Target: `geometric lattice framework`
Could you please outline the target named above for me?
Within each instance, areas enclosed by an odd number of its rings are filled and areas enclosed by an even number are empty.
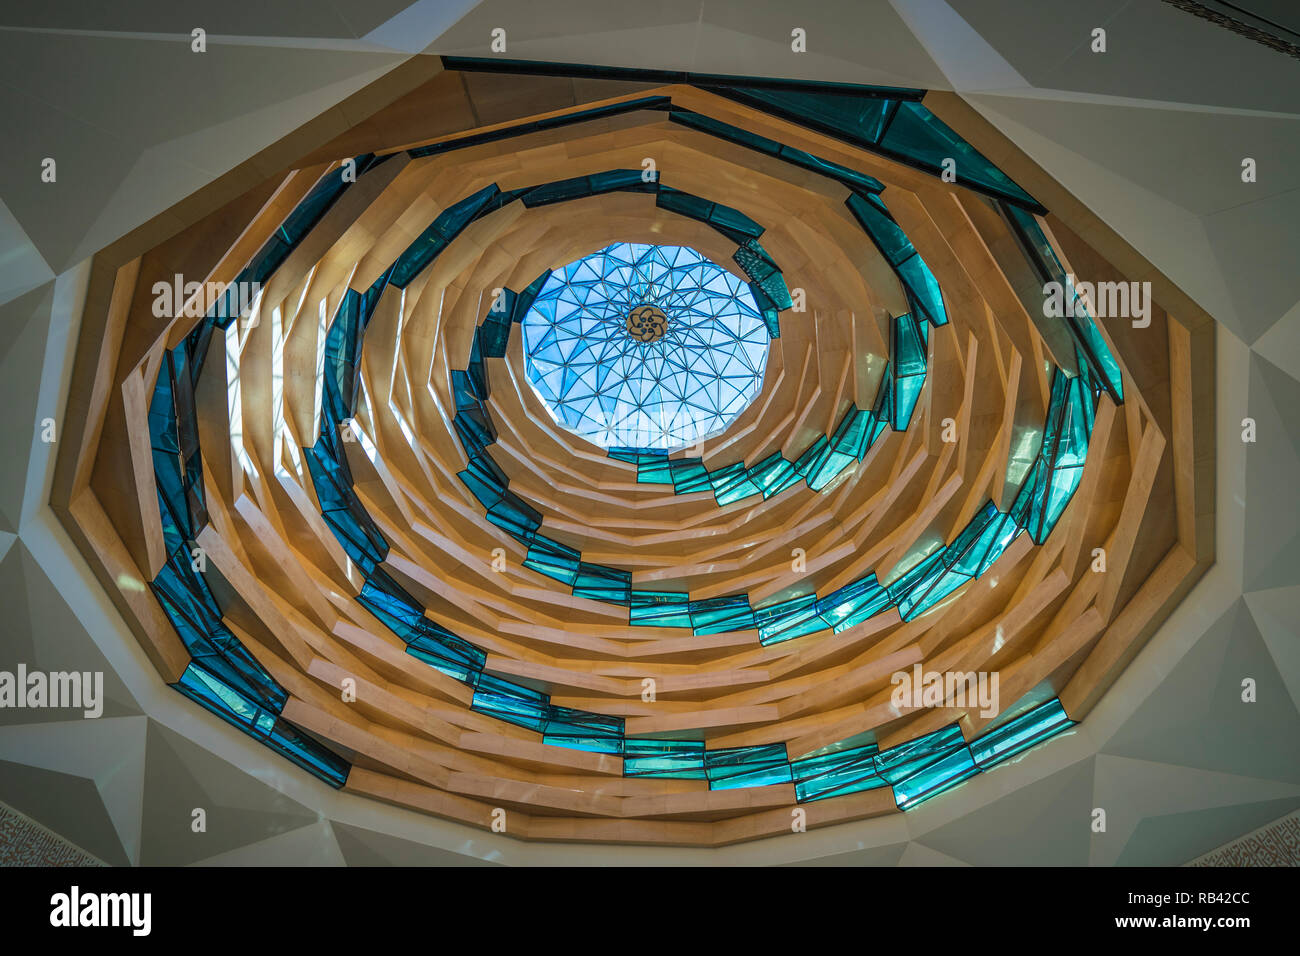
[[[694,443],[723,429],[740,414],[758,392],[766,363],[768,331],[746,284],[690,248],[617,243],[553,272],[522,321],[528,380],[555,421],[600,446],[667,449]]]
[[[1043,314],[1043,283],[1070,275],[1108,281],[1151,274],[1097,219],[1009,145],[939,94],[707,78],[586,79],[559,96],[516,64],[517,112],[477,124],[472,61],[450,70],[245,194],[175,213],[188,226],[123,261],[107,251],[88,296],[77,363],[89,384],[74,406],[86,430],[60,460],[54,503],[167,682],[331,785],[486,828],[504,807],[516,838],[716,845],[789,831],[791,806],[805,804],[809,827],[909,809],[1069,727],[1086,713],[1213,555],[1211,399],[1199,384],[1212,367],[1211,320],[1158,275],[1148,321]],[[760,390],[697,452],[615,442],[601,455],[548,414],[528,375],[528,314],[549,290],[572,289],[551,271],[618,249],[697,250],[752,325]],[[955,697],[898,707],[889,676],[913,669],[1000,673],[1002,705],[991,713]],[[622,349],[653,349],[673,334],[673,307],[639,293],[607,311]],[[176,274],[244,285],[248,295],[200,286],[158,317],[154,286]],[[429,105],[470,119],[453,131],[428,127]],[[957,183],[941,177],[944,157],[957,158]],[[641,178],[645,156],[656,157],[657,180]]]

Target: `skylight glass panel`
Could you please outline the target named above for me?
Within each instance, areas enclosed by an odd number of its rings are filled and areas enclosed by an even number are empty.
[[[525,366],[530,385],[557,424],[604,448],[673,449],[693,444],[726,428],[748,406],[761,388],[770,340],[767,326],[747,283],[688,247],[617,243],[552,273],[523,319]]]

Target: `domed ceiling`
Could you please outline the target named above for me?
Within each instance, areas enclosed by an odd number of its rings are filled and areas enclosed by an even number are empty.
[[[357,794],[524,839],[715,846],[907,810],[1074,728],[1213,557],[1212,325],[1166,285],[1140,309],[1131,249],[954,97],[900,89],[562,67],[451,59],[431,82],[206,216],[177,206],[178,232],[96,280],[79,346],[88,436],[61,459],[54,504],[166,683],[266,745],[266,756]]]

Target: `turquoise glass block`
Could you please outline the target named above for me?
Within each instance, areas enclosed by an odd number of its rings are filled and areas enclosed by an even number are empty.
[[[963,746],[893,786],[895,801],[900,810],[912,809],[925,800],[954,787],[979,772],[967,747]]]
[[[624,776],[675,779],[706,779],[704,742],[698,741],[677,741],[628,738],[624,744]]]
[[[927,574],[912,586],[899,602],[899,612],[904,620],[910,620],[928,610],[974,578],[977,568],[983,564],[986,549],[993,543],[986,535],[987,528],[1000,529],[1005,523],[993,503],[988,501],[953,542],[939,552],[940,560],[932,563]]]
[[[818,462],[817,467],[806,476],[806,480],[810,488],[814,491],[821,491],[837,477],[856,463],[858,459],[853,453],[838,451],[832,440],[827,446],[825,455]]]
[[[724,506],[754,495],[762,494],[761,489],[753,480],[743,462],[737,462],[710,473],[710,480],[716,501],[719,506]]]
[[[820,599],[817,606],[819,615],[837,634],[878,614],[892,603],[889,590],[880,585],[874,573],[869,574],[845,586]]]
[[[659,207],[711,225],[738,243],[743,243],[746,239],[760,237],[764,230],[757,223],[735,210],[665,186],[660,185],[655,202]]]
[[[793,305],[790,293],[779,268],[756,239],[750,239],[740,245],[733,258],[752,283],[758,285],[778,310],[790,309]]]
[[[939,326],[948,323],[946,311],[937,281],[904,232],[892,219],[879,197],[874,195],[866,197],[855,193],[846,200],[849,209],[897,274],[915,310],[932,325]]]
[[[543,735],[543,743],[597,753],[621,754],[623,750],[624,719],[617,717],[597,714],[551,704]]]
[[[688,628],[692,625],[689,594],[685,592],[632,591],[630,598],[630,607],[629,620],[630,625],[665,627],[683,627]]]
[[[806,594],[754,610],[754,621],[759,631],[760,644],[769,645],[825,629],[829,626],[817,613],[817,594]]]
[[[774,452],[749,469],[751,480],[759,488],[765,499],[770,498],[798,483],[801,477],[795,468],[794,464],[785,459],[779,452]]]
[[[613,447],[607,450],[608,457],[628,463],[639,465],[643,463],[650,464],[667,461],[667,450],[638,448],[623,448]]]
[[[887,128],[877,143],[881,149],[907,159],[935,174],[941,173],[945,159],[955,159],[957,182],[1031,208],[1039,207],[1037,202],[1011,179],[918,101],[903,100],[890,120]]]
[[[978,737],[969,745],[974,762],[982,769],[988,769],[1073,726],[1075,722],[1068,718],[1058,698],[1054,699],[1036,707],[996,729]]]
[[[747,286],[758,310],[762,316],[769,335],[773,339],[780,338],[780,313],[775,303],[767,294],[759,284],[750,282]]]
[[[880,752],[876,757],[876,771],[891,785],[895,785],[960,748],[965,748],[965,741],[957,724],[951,724],[939,730]]]
[[[409,652],[447,674],[461,680],[466,680],[483,669],[486,657],[483,651],[424,616],[424,608],[382,570],[378,570],[368,577],[357,600],[408,645]]]
[[[695,458],[685,458],[669,460],[671,476],[675,494],[687,494],[704,491],[712,491],[709,473],[703,464],[701,459]]]
[[[690,616],[695,635],[706,635],[754,628],[754,613],[749,604],[747,595],[737,595],[694,601],[690,602]]]
[[[939,327],[947,324],[948,319],[941,291],[937,279],[923,259],[917,254],[897,266],[898,272],[903,281],[915,310],[933,326]]]
[[[485,412],[476,408],[458,412],[453,419],[453,426],[467,456],[484,452],[488,446],[496,441],[496,432]]]
[[[489,521],[511,535],[520,542],[530,546],[536,538],[536,533],[541,525],[541,516],[536,510],[527,505],[513,492],[507,491],[499,502],[487,509],[486,516]]]
[[[576,580],[581,557],[578,551],[538,534],[534,538],[523,562],[524,566],[572,587]]]
[[[573,588],[573,595],[627,606],[631,599],[631,572],[585,562],[580,562]]]
[[[871,192],[878,192],[884,189],[883,184],[871,177],[848,168],[813,155],[697,113],[681,109],[672,109],[669,114],[672,121],[781,159],[792,164],[816,172],[843,183],[853,188]]]
[[[831,443],[834,455],[847,455],[854,460],[861,460],[869,449],[875,424],[870,412],[856,407],[851,407],[846,413],[833,434]]]
[[[908,313],[895,318],[892,324],[891,353],[893,359],[887,369],[888,385],[891,391],[892,424],[896,430],[903,431],[907,428],[925,382],[928,356],[928,340],[927,325],[918,322]]]
[[[710,790],[720,790],[773,785],[792,782],[791,768],[786,753],[785,744],[777,744],[725,749],[705,752],[705,766]]]
[[[1013,511],[1038,545],[1043,543],[1060,517],[1082,478],[1089,436],[1090,410],[1096,398],[1081,379],[1070,377],[1058,369],[1053,376],[1051,398],[1042,446],[1013,505]]]
[[[808,802],[887,786],[886,782],[877,774],[874,759],[879,750],[876,745],[872,744],[824,754],[800,758],[791,762],[792,775],[796,785],[796,797],[799,802]]]
[[[403,288],[444,250],[457,235],[477,217],[499,192],[498,187],[493,183],[445,210],[399,257],[393,266],[390,281],[396,288]]]
[[[1003,210],[1011,223],[1026,256],[1042,278],[1060,284],[1072,301],[1072,314],[1063,318],[1083,359],[1079,364],[1081,368],[1086,365],[1097,378],[1099,384],[1118,405],[1123,403],[1122,375],[1117,361],[1102,337],[1084,303],[1077,298],[1063,266],[1045,235],[1037,218],[1028,211],[1004,204]]]
[[[714,89],[717,93],[791,119],[800,124],[861,145],[876,144],[899,101],[887,96],[910,92],[881,89],[879,96],[802,89],[798,90],[738,86]]]
[[[828,436],[822,435],[817,438],[799,457],[794,463],[794,471],[811,484],[811,477],[819,473],[832,454]]]
[[[979,577],[991,566],[1022,531],[1011,514],[999,513],[990,500],[963,531],[963,536],[972,535],[969,545],[956,552],[958,556],[953,567],[974,577]]]
[[[502,289],[499,298],[495,300],[475,333],[481,354],[486,357],[501,357],[505,355],[513,325],[512,317],[518,301],[518,294],[508,289]]]
[[[192,660],[173,687],[205,708],[289,759],[298,766],[336,788],[342,788],[351,769],[351,764],[289,722],[243,698],[239,693]]]
[[[917,588],[923,588],[927,581],[932,581],[935,574],[943,570],[944,550],[940,549],[924,558],[887,587],[892,603],[901,607],[907,600],[910,593]]]
[[[666,456],[660,459],[646,458],[638,462],[637,483],[672,484],[672,464]]]
[[[480,674],[473,696],[471,707],[473,711],[491,716],[542,734],[550,715],[549,696],[538,691],[486,674]]]

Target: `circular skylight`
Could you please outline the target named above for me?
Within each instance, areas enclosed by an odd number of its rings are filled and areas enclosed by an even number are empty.
[[[529,382],[557,424],[602,447],[672,449],[692,444],[725,428],[744,410],[762,386],[770,335],[746,283],[688,247],[617,243],[553,272],[523,319],[525,366]]]

